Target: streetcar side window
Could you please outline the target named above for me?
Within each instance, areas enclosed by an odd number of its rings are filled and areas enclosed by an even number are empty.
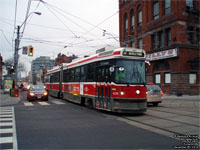
[[[69,69],[69,77],[68,81],[71,82],[73,82],[75,77],[75,73],[74,69]]]
[[[52,83],[56,82],[60,82],[60,72],[55,72],[57,73],[53,73],[50,78],[50,82]]]
[[[52,75],[47,75],[45,78],[45,83],[49,83],[50,81],[50,76]]]
[[[68,70],[63,70],[63,82],[67,82],[68,72]]]
[[[80,80],[80,68],[76,68],[75,71],[75,79],[74,80],[75,82],[79,82]]]
[[[87,81],[91,82],[94,81],[95,81],[95,63],[90,64],[88,65],[87,74]]]
[[[80,81],[85,82],[86,81],[86,77],[87,67],[86,66],[82,66],[81,69],[80,77]]]

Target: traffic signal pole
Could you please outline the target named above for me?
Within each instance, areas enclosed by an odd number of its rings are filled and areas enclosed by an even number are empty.
[[[17,38],[15,40],[15,46],[14,61],[14,65],[15,79],[15,87],[17,85],[18,77],[17,75],[18,71],[18,64],[19,56],[18,52],[19,48],[19,43],[20,39],[19,41],[20,37],[20,26],[17,26]]]

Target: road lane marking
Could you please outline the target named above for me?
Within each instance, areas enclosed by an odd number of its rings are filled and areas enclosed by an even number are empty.
[[[24,105],[27,106],[33,106],[33,103],[29,102],[25,102]]]
[[[49,103],[45,102],[37,102],[41,105],[51,105]]]
[[[50,101],[56,104],[65,104],[65,103],[58,101]]]
[[[0,137],[0,144],[13,143],[13,137]]]

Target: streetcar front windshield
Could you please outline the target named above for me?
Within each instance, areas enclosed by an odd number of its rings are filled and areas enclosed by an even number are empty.
[[[145,84],[145,66],[144,61],[138,60],[118,60],[116,61],[115,74],[115,83],[128,84]]]

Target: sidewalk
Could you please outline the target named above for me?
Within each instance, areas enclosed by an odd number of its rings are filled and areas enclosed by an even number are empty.
[[[180,96],[172,95],[164,95],[163,98],[163,100],[193,100],[197,101],[195,100],[200,101],[200,95],[184,95]]]
[[[0,90],[0,107],[4,106],[13,105],[17,104],[20,100],[20,98],[18,97],[12,97],[8,94],[10,93],[3,94],[3,92],[4,91]]]

